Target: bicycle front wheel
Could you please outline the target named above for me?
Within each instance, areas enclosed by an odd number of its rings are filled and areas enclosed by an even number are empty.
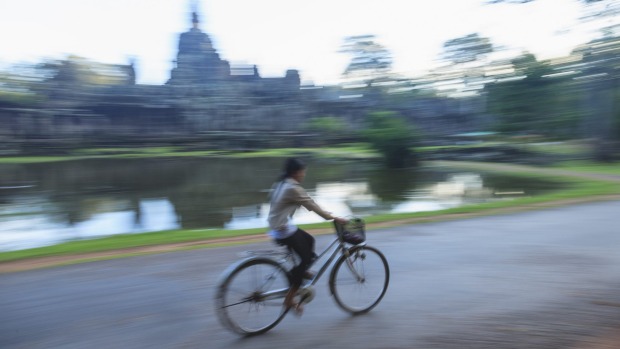
[[[331,273],[329,282],[330,290],[337,304],[344,310],[354,315],[368,312],[378,304],[385,294],[389,283],[389,267],[386,259],[382,253],[375,248],[367,246],[353,246],[349,251],[349,256],[343,255],[338,259],[333,268]]]
[[[252,335],[264,333],[276,326],[282,319],[286,313],[284,305],[284,298],[290,286],[287,274],[283,267],[273,260],[265,258],[256,258],[243,261],[225,272],[216,292],[216,310],[221,323],[230,330],[245,335]]]

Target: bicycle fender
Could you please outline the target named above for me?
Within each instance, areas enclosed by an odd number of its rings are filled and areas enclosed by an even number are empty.
[[[263,257],[251,256],[253,257],[248,257],[240,260],[230,265],[222,272],[218,278],[217,283],[217,288],[220,289],[230,274],[237,270],[247,263],[257,261],[269,263],[278,264],[279,266],[279,263],[271,258]]]

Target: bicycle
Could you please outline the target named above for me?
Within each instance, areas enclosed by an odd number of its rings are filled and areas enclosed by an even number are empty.
[[[218,283],[215,299],[218,317],[223,326],[232,331],[242,335],[255,335],[264,333],[275,327],[285,316],[290,309],[284,306],[284,298],[290,286],[289,266],[294,264],[296,255],[289,249],[279,251],[245,251],[249,256],[229,266],[222,274]],[[313,278],[300,288],[298,295],[301,302],[308,303],[314,299],[315,292],[314,286],[336,258],[329,276],[329,289],[338,307],[353,315],[366,313],[372,309],[381,301],[387,290],[390,274],[387,259],[379,250],[366,244],[365,239],[364,221],[360,218],[352,218],[347,225],[341,225],[334,222],[336,238],[315,260],[313,264],[322,259],[331,251],[330,255]]]

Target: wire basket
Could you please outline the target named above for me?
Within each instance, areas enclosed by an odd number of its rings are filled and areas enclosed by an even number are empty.
[[[362,243],[366,240],[365,227],[365,223],[363,219],[358,217],[350,218],[346,224],[339,224],[335,223],[337,234],[340,240],[347,243],[355,245]]]

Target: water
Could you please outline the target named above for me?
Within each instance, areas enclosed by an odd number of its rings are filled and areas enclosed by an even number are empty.
[[[10,165],[0,165],[0,251],[14,250],[42,246],[72,240],[128,233],[135,233],[182,228],[187,229],[221,228],[236,229],[266,226],[267,194],[281,167],[282,158],[232,159],[204,158],[184,158],[164,159],[152,158],[148,159],[96,159],[62,162]],[[480,173],[469,173],[446,169],[388,170],[368,161],[318,161],[310,161],[304,186],[321,206],[337,215],[366,215],[380,213],[429,211],[460,206],[468,203],[502,199],[525,195],[534,195],[557,188],[556,184],[538,180]],[[295,218],[297,224],[323,221],[316,214],[300,209]]]

